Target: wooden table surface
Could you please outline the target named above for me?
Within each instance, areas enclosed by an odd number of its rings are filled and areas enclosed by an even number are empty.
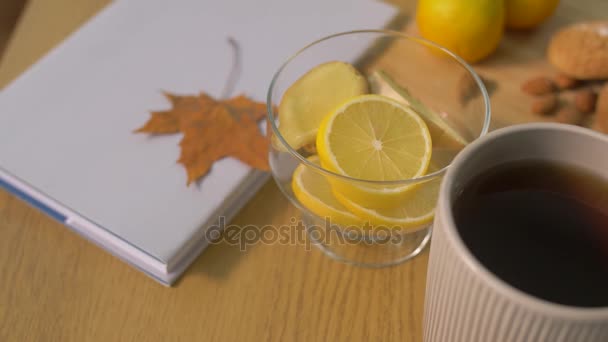
[[[0,341],[189,341],[200,340],[231,341],[258,340],[376,340],[421,341],[422,315],[428,250],[408,263],[395,267],[380,269],[357,268],[333,261],[316,249],[306,250],[303,245],[255,245],[243,253],[236,247],[223,244],[212,246],[201,255],[173,288],[163,287],[4,191],[0,193]],[[543,57],[550,33],[563,24],[584,19],[605,18],[608,14],[608,1],[564,0],[553,18],[533,34],[509,34],[494,56],[475,67],[481,74],[498,82],[499,86],[492,99],[494,127],[535,120],[529,113],[527,99],[519,92],[519,83],[533,75],[553,72]],[[105,5],[109,0],[29,0],[0,65],[0,88],[7,84]],[[268,182],[232,223],[239,224],[286,224],[297,212],[283,197],[273,182]],[[416,6],[407,0],[394,0],[408,13]]]

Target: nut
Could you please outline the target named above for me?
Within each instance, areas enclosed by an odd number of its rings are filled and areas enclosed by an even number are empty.
[[[543,95],[551,93],[555,90],[555,85],[552,80],[548,78],[543,76],[532,78],[522,84],[521,89],[522,91],[531,95]]]
[[[557,106],[558,102],[557,96],[553,94],[548,94],[538,98],[533,101],[532,106],[532,112],[536,114],[545,115],[552,114]]]
[[[574,125],[581,125],[583,118],[583,114],[574,107],[570,105],[566,105],[560,109],[557,113],[555,117],[555,121],[559,123],[569,124]]]
[[[570,77],[562,73],[559,73],[554,79],[554,83],[556,84],[557,88],[561,90],[570,89],[574,88],[580,84],[579,80]]]
[[[595,110],[597,95],[593,90],[589,89],[586,89],[579,91],[575,94],[574,99],[574,103],[576,107],[580,112],[585,114],[593,112]]]
[[[567,27],[554,34],[549,44],[548,51],[548,59],[555,67],[563,73],[575,78],[583,80],[602,79],[608,78],[608,21],[595,21],[574,24]]]

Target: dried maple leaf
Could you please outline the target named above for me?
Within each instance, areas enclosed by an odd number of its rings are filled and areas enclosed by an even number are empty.
[[[178,162],[184,165],[187,171],[188,185],[207,173],[215,161],[230,156],[238,159],[254,168],[262,170],[268,170],[268,140],[260,133],[257,122],[266,115],[266,104],[258,103],[242,95],[225,100],[217,100],[210,96],[203,93],[197,96],[179,96],[169,93],[165,93],[172,106],[171,110],[151,112],[151,117],[145,125],[135,131],[137,132],[155,134],[168,134],[183,133],[183,138],[180,143],[181,153]]]

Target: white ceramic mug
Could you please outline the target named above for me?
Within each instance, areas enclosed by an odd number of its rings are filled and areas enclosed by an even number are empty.
[[[525,293],[509,285],[494,275],[479,262],[465,246],[456,228],[452,211],[452,204],[462,189],[470,180],[491,167],[507,162],[523,159],[539,159],[565,162],[579,166],[601,175],[608,175],[608,136],[575,126],[543,123],[513,126],[495,131],[469,145],[456,157],[445,176],[441,188],[433,230],[427,279],[424,318],[424,342],[608,342],[608,307],[596,308],[571,307],[546,301]]]

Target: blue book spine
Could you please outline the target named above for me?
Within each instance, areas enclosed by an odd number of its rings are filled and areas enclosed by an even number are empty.
[[[0,187],[3,188],[29,204],[43,212],[52,218],[62,223],[66,222],[67,217],[45,204],[29,195],[8,182],[1,178],[0,179]]]

